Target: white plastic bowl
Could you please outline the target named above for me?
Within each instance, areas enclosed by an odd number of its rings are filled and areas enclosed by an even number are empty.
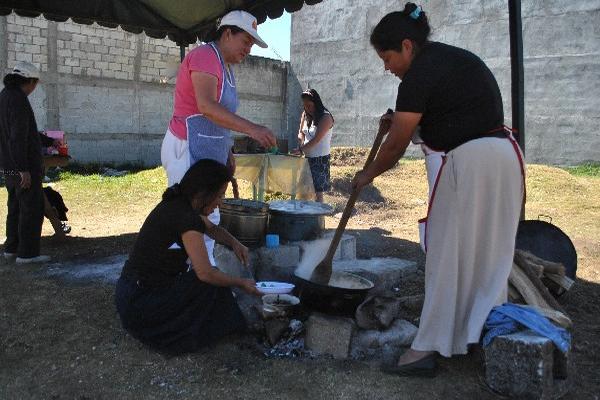
[[[285,282],[267,281],[256,282],[256,286],[259,291],[264,294],[285,294],[290,293],[294,289],[295,285],[290,283]]]

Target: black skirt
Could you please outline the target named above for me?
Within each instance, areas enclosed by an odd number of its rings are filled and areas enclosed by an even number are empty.
[[[329,191],[331,187],[330,180],[330,154],[325,156],[315,157],[307,157],[312,176],[315,192],[319,193]]]
[[[190,271],[179,275],[169,287],[151,288],[142,287],[139,283],[123,276],[117,282],[115,297],[116,306],[123,326],[131,335],[145,344],[159,351],[173,355],[193,352],[229,334],[246,331],[246,323],[230,289],[210,285],[199,280],[194,272]]]

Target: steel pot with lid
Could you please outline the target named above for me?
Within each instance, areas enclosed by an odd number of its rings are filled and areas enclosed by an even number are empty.
[[[263,244],[267,229],[269,205],[263,202],[241,199],[224,199],[222,204],[219,209],[221,217],[219,225],[225,229],[243,244],[248,247],[254,248],[259,247]]]
[[[325,226],[324,216],[332,214],[334,210],[332,206],[320,202],[299,200],[285,200],[281,201],[273,201],[269,202],[269,222],[268,229],[269,233],[277,234],[283,241],[294,241],[313,240],[320,236]]]

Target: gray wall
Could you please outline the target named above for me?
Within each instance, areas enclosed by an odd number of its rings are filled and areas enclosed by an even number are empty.
[[[170,66],[179,61],[179,49],[173,42],[136,35],[117,29],[107,29],[94,25],[86,26],[69,22],[57,23],[40,18],[24,18],[13,14],[0,18],[0,69],[3,77],[17,61],[24,60],[37,64],[42,70],[41,84],[30,97],[40,129],[61,130],[66,132],[71,154],[79,162],[130,162],[151,165],[160,164],[160,145],[172,112],[173,79],[161,84],[161,77],[169,76]],[[240,103],[239,114],[257,123],[266,125],[278,135],[285,130],[284,105],[288,63],[250,56],[240,65],[235,67]]]
[[[526,153],[528,161],[563,165],[600,160],[600,0],[561,1],[555,0],[524,0],[522,4],[524,39]],[[292,14],[291,65],[288,89],[289,105],[288,136],[294,137],[300,113],[299,91],[309,86],[317,89],[336,119],[333,144],[348,146],[369,146],[373,140],[379,115],[394,105],[398,81],[396,77],[384,72],[382,63],[368,43],[369,34],[377,22],[387,13],[398,9],[403,2],[372,0],[326,0],[321,3]],[[454,1],[432,0],[423,4],[433,30],[432,39],[466,48],[481,56],[494,73],[502,90],[507,125],[511,125],[510,88],[510,60],[507,0],[476,0]],[[419,154],[413,146],[409,154]]]

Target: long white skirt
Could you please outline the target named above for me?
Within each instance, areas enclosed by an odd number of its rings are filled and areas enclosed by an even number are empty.
[[[180,182],[190,166],[190,155],[188,147],[188,141],[180,139],[173,134],[168,128],[161,146],[161,163],[166,172],[169,187]],[[205,234],[204,239],[211,264],[216,267],[216,263],[213,255],[214,251],[215,241]],[[207,217],[213,224],[218,225],[220,221],[220,213],[218,208]]]
[[[427,250],[425,272],[425,299],[417,335],[412,345],[413,350],[436,351],[445,356],[467,353],[467,344],[479,342],[484,322],[493,307],[506,301],[508,276],[512,267],[516,232],[522,203],[523,191],[523,179],[517,151],[510,140],[492,137],[472,140],[449,152],[446,157],[433,197],[427,221]]]

